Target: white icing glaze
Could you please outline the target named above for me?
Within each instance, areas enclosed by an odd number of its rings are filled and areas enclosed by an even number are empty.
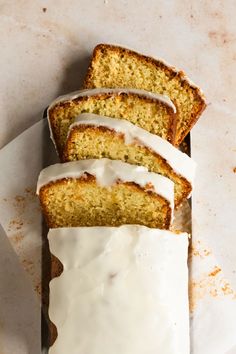
[[[111,160],[103,158],[105,159],[91,159],[71,162],[60,164],[60,163],[52,165],[42,170],[39,176],[37,186],[37,195],[42,186],[48,184],[49,182],[58,180],[64,178],[79,178],[86,172],[96,177],[97,183],[103,186],[111,186],[119,179],[124,182],[134,182],[144,188],[149,182],[153,187],[155,192],[168,200],[173,211],[174,201],[174,183],[167,178],[152,172],[148,172],[147,168],[140,166],[136,166],[116,160]]]
[[[50,297],[49,316],[58,329],[58,337],[49,351],[50,354],[122,354],[189,354],[188,274],[187,264],[188,234],[177,235],[170,232],[133,225],[127,225],[115,228],[107,227],[62,228],[50,230],[48,235],[50,250],[63,264],[64,270],[60,276],[52,280],[50,284]]]
[[[47,110],[47,117],[50,134],[50,137],[54,145],[57,152],[58,152],[51,125],[49,117],[49,112],[54,106],[60,102],[70,101],[79,97],[91,97],[95,95],[110,93],[113,95],[119,95],[123,93],[127,94],[131,93],[139,95],[155,100],[160,101],[169,106],[173,111],[173,113],[176,113],[176,108],[175,106],[168,96],[146,91],[147,90],[128,88],[97,88],[93,89],[87,89],[75,91],[66,95],[60,96],[53,101],[50,105]]]
[[[133,142],[138,140],[140,144],[146,146],[165,159],[175,172],[184,177],[193,185],[194,177],[195,176],[196,164],[188,155],[183,153],[167,141],[158,136],[154,135],[143,129],[125,120],[111,118],[89,113],[83,113],[78,116],[75,121],[70,127],[70,130],[79,125],[84,124],[98,126],[103,126],[116,131],[116,132],[124,134],[125,138],[125,143],[130,144]]]
[[[147,91],[142,89],[128,88],[96,88],[92,89],[86,89],[75,91],[71,93],[61,96],[60,96],[54,100],[51,104],[48,109],[49,113],[50,109],[58,103],[61,102],[69,101],[80,97],[91,97],[97,95],[110,94],[115,95],[119,95],[124,93],[127,94],[133,94],[140,95],[147,98],[154,100],[160,101],[172,108],[174,114],[175,112],[176,114],[176,108],[175,106],[168,96],[155,93]]]

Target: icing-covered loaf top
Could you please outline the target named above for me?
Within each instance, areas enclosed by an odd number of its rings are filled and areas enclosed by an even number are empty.
[[[188,276],[187,262],[188,244],[188,234],[176,234],[166,231],[134,225],[126,225],[119,227],[88,227],[51,229],[48,235],[50,250],[63,264],[63,273],[58,277],[53,279],[50,284],[50,298],[49,315],[51,320],[57,327],[58,337],[48,353],[53,354],[99,354],[145,354],[189,354]]]

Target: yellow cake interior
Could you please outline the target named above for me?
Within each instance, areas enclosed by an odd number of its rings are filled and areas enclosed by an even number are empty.
[[[151,191],[142,188],[134,183],[128,182],[124,183],[120,181],[113,185],[108,187],[98,185],[94,177],[89,175],[85,178],[74,179],[70,178],[56,181],[42,187],[39,194],[42,207],[49,227],[53,228],[58,227],[91,226],[118,226],[124,224],[137,224],[144,225],[154,228],[168,229],[170,225],[171,215],[171,209],[169,203],[162,197]]]
[[[124,119],[154,134],[158,135],[167,140],[171,140],[174,117],[172,108],[160,101],[145,98],[138,95],[132,94],[109,95],[109,94],[100,95],[80,98],[65,102],[58,103],[49,110],[49,118],[59,155],[61,155],[67,136],[69,127],[80,113],[93,113],[111,117]]]
[[[163,63],[141,55],[132,51],[119,47],[107,45],[98,45],[95,49],[91,64],[85,82],[85,88],[114,87],[130,87],[167,95],[173,101],[177,108],[178,114],[175,136],[174,141],[175,145],[179,145],[194,124],[205,107],[204,99],[198,88],[191,86],[184,76],[182,72],[178,72]]]

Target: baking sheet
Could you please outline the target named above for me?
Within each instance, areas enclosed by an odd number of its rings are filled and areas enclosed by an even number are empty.
[[[45,230],[43,230],[41,214],[38,201],[35,193],[37,178],[40,171],[44,166],[55,163],[57,159],[50,139],[46,120],[40,120],[0,151],[0,164],[4,169],[4,174],[0,174],[0,206],[1,210],[0,221],[4,228],[10,241],[18,256],[20,261],[30,278],[35,292],[35,296],[39,298],[41,294],[42,249],[45,243]],[[190,287],[191,333],[191,354],[232,354],[236,353],[236,297],[236,293],[229,282],[224,276],[225,271],[232,271],[234,264],[228,262],[225,255],[226,262],[219,262],[209,244],[207,233],[203,239],[195,238],[193,222],[193,235],[189,258],[190,274]],[[190,210],[187,202],[175,222],[183,225],[183,214],[185,222],[184,228],[190,229],[189,216]],[[35,336],[40,339],[41,332],[38,324]],[[39,313],[35,320],[39,325],[42,317]],[[34,344],[34,338],[28,337],[29,346]],[[4,306],[4,299],[0,298],[0,307]],[[8,322],[6,318],[1,318],[0,321]],[[22,354],[16,348],[15,354]],[[19,340],[20,331],[15,335]],[[5,354],[12,353],[9,349]],[[29,301],[26,295],[25,302]],[[193,202],[195,197],[193,192]],[[26,316],[30,315],[27,311]],[[215,247],[217,248],[217,241]]]

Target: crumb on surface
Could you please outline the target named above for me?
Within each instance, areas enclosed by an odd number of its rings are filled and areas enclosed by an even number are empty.
[[[20,230],[23,226],[24,224],[22,219],[18,218],[17,218],[10,220],[10,221],[8,225],[8,231],[11,232],[9,231]]]
[[[234,173],[236,173],[236,167],[234,167],[233,170]]]
[[[22,264],[23,267],[25,271],[31,275],[32,276],[34,276],[35,273],[34,264],[31,260],[27,259],[23,259]]]
[[[39,283],[35,285],[34,289],[36,293],[40,296],[42,295],[42,285],[40,281]]]
[[[210,255],[211,253],[211,251],[202,246],[200,240],[198,240],[191,244],[190,243],[189,250],[189,259],[190,261],[193,256],[200,257],[202,259]]]
[[[42,10],[44,13],[48,10],[47,9],[46,7],[43,7]]]
[[[18,245],[18,247],[21,242],[22,240],[23,242],[24,237],[23,233],[17,233],[12,236],[10,236],[10,238],[11,242],[15,245],[17,245]]]
[[[228,282],[227,282],[222,286],[221,290],[223,291],[224,295],[227,295],[234,294],[234,299],[235,297],[235,295],[233,290]]]
[[[215,297],[230,296],[231,300],[236,300],[236,292],[232,288],[229,283],[226,279],[222,277],[221,269],[216,266],[213,271],[207,274],[203,274],[200,279],[194,279],[189,282],[189,308],[191,313],[193,313],[197,306],[200,300],[204,299],[206,297],[217,298]]]
[[[213,271],[208,274],[210,276],[216,276],[220,271],[221,273],[221,268],[220,268],[216,266]]]
[[[18,195],[16,196],[14,197],[16,198],[14,198],[16,202],[20,202],[18,203],[25,201],[25,197]]]

